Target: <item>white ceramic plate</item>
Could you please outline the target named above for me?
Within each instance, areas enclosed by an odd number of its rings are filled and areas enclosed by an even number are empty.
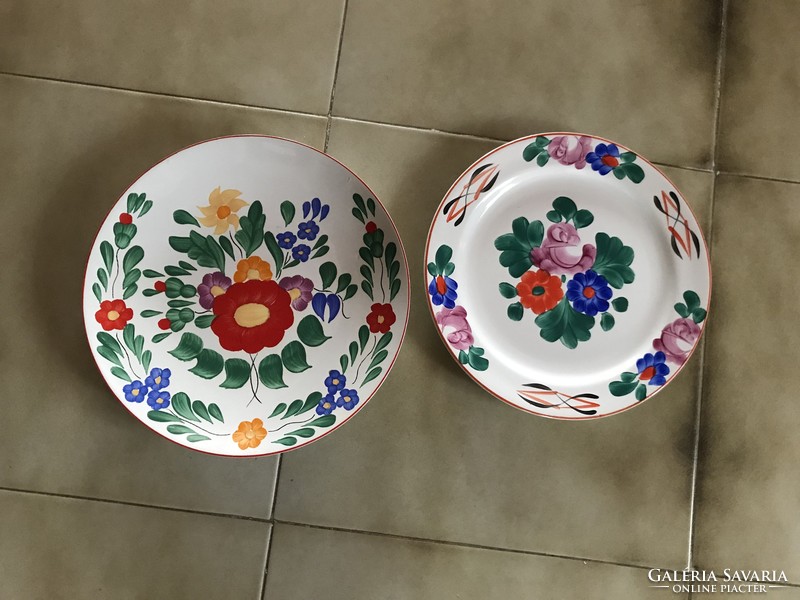
[[[652,396],[673,379],[696,347],[704,326],[711,288],[710,265],[706,245],[696,219],[682,194],[654,165],[620,145],[601,138],[571,133],[546,133],[515,140],[488,153],[467,169],[446,194],[432,223],[427,242],[425,282],[429,307],[443,342],[468,375],[496,397],[527,412],[553,418],[584,419],[608,416],[629,408]]]
[[[277,453],[312,442],[341,425],[362,408],[383,382],[400,348],[408,321],[409,295],[406,258],[398,233],[384,207],[358,177],[331,157],[300,143],[265,136],[236,136],[202,142],[166,158],[141,176],[115,204],[95,238],[87,266],[83,297],[85,328],[98,367],[114,394],[131,413],[156,432],[188,448],[221,455],[248,456]]]

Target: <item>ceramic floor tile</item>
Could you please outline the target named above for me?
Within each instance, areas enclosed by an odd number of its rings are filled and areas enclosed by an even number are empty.
[[[105,600],[150,599],[188,600],[198,598],[257,598],[260,591],[270,528],[268,524],[251,521],[32,494],[0,491],[0,597],[7,599],[68,599],[101,598]]]
[[[422,600],[443,598],[465,600],[547,598],[591,600],[596,599],[642,600],[664,598],[664,590],[650,588],[646,570],[642,569],[556,558],[423,542],[379,536],[277,524],[275,529],[264,600],[304,600],[312,598],[331,600]],[[685,599],[685,594],[669,594],[670,598]]]
[[[784,569],[792,582],[800,583],[800,523],[797,519],[797,501],[800,489],[796,458],[800,452],[800,412],[797,405],[797,392],[792,375],[798,364],[797,339],[800,333],[796,304],[800,283],[792,274],[792,262],[800,250],[800,185],[721,175],[717,183],[714,222],[714,306],[708,332],[702,424],[696,536],[696,562],[706,568]],[[751,290],[758,290],[758,303],[754,303]]]
[[[800,11],[797,3],[792,0],[777,0],[764,3],[740,1],[731,1],[728,17],[727,48],[720,118],[720,134],[717,163],[722,170],[772,177],[800,180],[800,166],[795,155],[782,144],[775,145],[776,140],[793,140],[800,136],[800,112],[797,108],[797,98],[800,91],[800,39],[796,33],[800,28]]]
[[[2,71],[187,96],[327,114],[341,29],[344,0],[269,0],[230,0],[226,2],[203,0],[168,2],[145,0],[133,3],[111,3],[100,0],[81,0],[55,3],[41,0],[0,3],[0,67]]]
[[[651,402],[615,417],[587,423],[558,422],[524,414],[490,397],[461,373],[442,346],[429,317],[421,287],[413,289],[410,329],[394,370],[372,403],[339,434],[285,456],[278,486],[276,517],[290,521],[604,559],[634,564],[684,566],[688,544],[690,483],[698,360],[696,356],[678,380]],[[329,152],[361,173],[393,214],[408,252],[411,273],[423,278],[422,250],[432,214],[449,185],[465,167],[487,149],[487,144],[459,137],[337,120],[332,127]],[[710,174],[677,170],[676,183],[701,207],[708,191]]]
[[[378,2],[370,0],[349,0],[334,106],[337,115],[483,135],[504,140],[542,131],[583,131],[617,140],[653,160],[687,166],[708,166],[711,158],[716,66],[720,37],[721,1],[674,0],[623,4],[610,0],[583,2],[555,0],[517,0],[492,6],[481,0]]]
[[[149,166],[174,150],[205,138],[239,132],[258,132],[293,137],[318,146],[323,145],[326,119],[231,107],[0,75],[0,202],[6,226],[0,239],[0,254],[13,258],[0,273],[0,378],[4,403],[0,428],[0,486],[38,490],[262,517],[269,516],[276,466],[276,459],[228,459],[197,454],[160,438],[131,418],[106,387],[90,355],[82,324],[81,293],[86,259],[97,228],[120,193]]]

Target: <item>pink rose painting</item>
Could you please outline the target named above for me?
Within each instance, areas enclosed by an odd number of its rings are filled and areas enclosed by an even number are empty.
[[[560,163],[566,166],[574,165],[576,169],[583,169],[586,165],[586,155],[592,150],[592,145],[591,138],[584,136],[555,136],[550,141],[547,147],[547,151],[549,155]]]
[[[572,275],[590,269],[594,263],[597,251],[595,246],[591,244],[586,244],[580,247],[580,237],[576,228],[571,223],[557,223],[550,226],[543,242],[539,248],[534,248],[531,252],[532,261],[537,267],[546,271],[553,275]]]
[[[661,337],[653,341],[653,346],[655,350],[664,353],[668,361],[681,366],[688,358],[689,354],[700,335],[701,329],[699,325],[691,318],[679,318],[674,321],[665,327],[662,332]]]
[[[457,306],[453,309],[445,308],[437,313],[435,318],[444,335],[446,328],[451,328],[450,332],[445,334],[448,341],[455,349],[467,351],[473,345],[474,341],[471,329],[466,318],[467,314],[465,309],[461,306]]]

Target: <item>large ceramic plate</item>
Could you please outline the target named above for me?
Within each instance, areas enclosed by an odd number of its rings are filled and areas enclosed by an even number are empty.
[[[409,292],[405,252],[389,215],[368,187],[342,164],[312,148],[288,140],[262,136],[237,136],[208,141],[187,148],[158,163],[125,191],[100,228],[89,257],[83,295],[85,327],[100,371],[115,395],[134,416],[156,432],[184,446],[214,454],[244,456],[272,454],[307,444],[334,430],[362,408],[383,382],[400,348],[408,320]]]
[[[496,397],[523,410],[547,417],[569,419],[595,418],[621,412],[654,395],[675,377],[698,344],[704,325],[711,287],[708,253],[698,222],[680,192],[655,166],[623,146],[600,138],[572,133],[546,133],[510,142],[480,158],[453,184],[438,209],[427,239],[425,282],[429,306],[443,342],[468,375]]]

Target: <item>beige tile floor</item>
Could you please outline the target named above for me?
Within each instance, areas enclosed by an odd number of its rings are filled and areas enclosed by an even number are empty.
[[[774,591],[781,598],[800,598],[800,437],[800,412],[793,374],[798,364],[796,300],[800,287],[790,262],[800,251],[800,164],[792,145],[799,138],[800,6],[792,0],[654,0],[632,4],[609,0],[401,0],[269,0],[138,2],[7,0],[0,5],[0,251],[7,260],[0,281],[0,600],[56,598],[307,600],[688,598],[649,586],[647,568],[784,569],[793,587]],[[703,350],[660,398],[626,414],[580,426],[525,416],[492,399],[460,374],[437,339],[417,292],[405,345],[388,383],[346,430],[281,458],[230,460],[190,453],[135,425],[103,386],[84,344],[79,303],[83,266],[92,235],[110,204],[137,173],[178,147],[221,134],[256,132],[296,138],[328,152],[364,176],[396,218],[413,273],[422,269],[421,247],[433,208],[461,169],[503,139],[551,129],[584,130],[621,141],[660,163],[693,203],[711,243],[715,285],[712,315]]]

